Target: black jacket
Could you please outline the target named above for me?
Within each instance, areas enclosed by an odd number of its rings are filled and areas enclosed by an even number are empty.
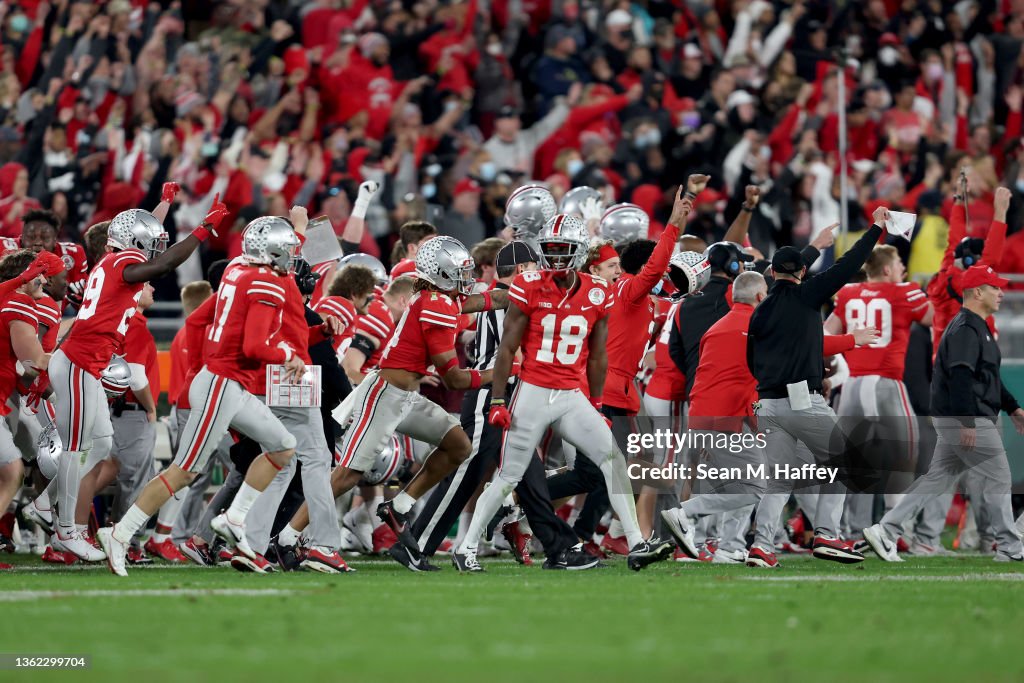
[[[777,279],[771,284],[767,298],[756,308],[750,322],[747,343],[747,363],[757,383],[760,398],[783,398],[787,396],[786,385],[806,380],[810,391],[821,391],[824,367],[823,354],[823,331],[821,309],[856,273],[866,261],[882,232],[882,227],[873,225],[834,265],[822,272],[799,283]]]
[[[729,278],[715,274],[699,294],[685,299],[678,308],[672,324],[669,341],[669,354],[673,361],[686,378],[686,392],[687,398],[693,385],[699,360],[700,341],[708,329],[727,314],[730,309],[727,300],[727,293],[732,283]]]

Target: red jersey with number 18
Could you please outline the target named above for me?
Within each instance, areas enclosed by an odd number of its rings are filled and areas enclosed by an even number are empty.
[[[844,353],[852,377],[875,375],[902,381],[911,324],[922,319],[927,312],[929,299],[919,285],[913,283],[867,282],[846,284],[838,293],[834,313],[842,323],[844,334],[867,326],[879,329],[879,339],[871,345],[855,348]]]
[[[554,273],[549,271],[533,271],[519,274],[510,286],[508,300],[530,318],[521,343],[523,358],[520,379],[536,386],[566,390],[579,388],[587,357],[588,339],[596,323],[608,316],[615,301],[614,295],[604,280],[582,273],[575,273],[581,282],[575,292],[563,290],[554,282]]]
[[[123,277],[124,271],[128,266],[146,262],[146,257],[142,251],[135,249],[127,249],[107,254],[97,263],[90,273],[83,295],[82,305],[79,309],[73,326],[61,349],[72,362],[97,378],[109,363],[113,354],[122,343],[130,321],[137,309],[138,298],[145,283],[127,283]]]

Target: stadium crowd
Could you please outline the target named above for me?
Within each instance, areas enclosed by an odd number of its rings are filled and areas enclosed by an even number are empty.
[[[655,531],[671,532],[681,558],[775,566],[781,548],[841,562],[858,562],[867,547],[893,562],[897,539],[921,555],[942,553],[934,526],[949,507],[945,491],[903,541],[889,518],[900,499],[885,499],[887,535],[853,499],[836,507],[828,493],[802,498],[789,535],[770,533],[780,514],[767,504],[655,514],[657,492],[622,495],[622,473],[555,419],[576,465],[545,482],[503,458],[494,485],[463,511],[489,470],[467,477],[462,466],[485,423],[512,432],[527,419],[489,380],[520,372],[498,331],[523,326],[523,352],[556,357],[606,419],[677,414],[685,399],[693,416],[744,418],[788,383],[743,364],[739,396],[758,390],[732,415],[701,393],[702,338],[735,302],[755,308],[788,282],[801,287],[818,255],[815,316],[865,264],[867,283],[918,282],[910,291],[879,289],[907,310],[896,367],[887,371],[905,416],[913,415],[901,386],[911,324],[932,325],[925,357],[939,352],[943,332],[964,307],[991,321],[987,289],[1013,286],[976,268],[1024,273],[1022,128],[1024,17],[995,2],[731,2],[364,2],[86,3],[4,2],[0,116],[0,233],[7,256],[1,277],[57,314],[29,316],[53,335],[37,349],[10,332],[12,355],[32,374],[54,361],[11,407],[40,417],[34,431],[58,454],[20,518],[54,534],[47,554],[56,561],[144,562],[138,534],[152,516],[158,527],[146,550],[165,559],[216,563],[215,534],[228,542],[221,560],[254,572],[280,565],[344,572],[332,525],[348,550],[387,551],[410,570],[432,569],[426,557],[448,548],[459,571],[480,571],[478,540],[499,523],[516,558],[528,562],[533,534],[554,568],[588,568],[607,550],[627,556],[634,570],[666,558],[672,548]],[[156,399],[152,357],[129,359],[119,388],[105,358],[86,358],[87,335],[118,336],[116,350],[156,352],[141,312],[156,299],[180,297],[189,320],[176,343],[202,346],[208,324],[206,355],[182,356],[170,397],[176,461],[154,478],[126,455],[150,454]],[[323,369],[324,410],[267,408],[263,426],[221,414],[221,376],[246,366],[233,406],[266,392],[265,366],[297,374],[313,361]],[[592,306],[617,311],[589,320],[578,338],[564,319],[557,354],[530,337],[535,309],[553,308],[542,281],[571,293],[584,286]],[[308,303],[309,341],[281,338],[230,303],[236,287],[283,303]],[[824,361],[877,341],[874,319],[843,318],[807,363],[810,394],[822,398],[841,383],[823,379]],[[984,481],[962,484],[980,506],[981,548],[1009,560],[1023,557]],[[292,263],[322,214],[346,259]],[[423,424],[387,423],[380,393],[397,386],[422,412]],[[113,530],[87,531],[93,492],[117,480]],[[115,398],[110,436],[94,420],[83,370]],[[331,445],[345,426],[332,475],[318,478],[320,445],[295,440],[311,426]],[[215,453],[231,474],[209,506],[202,498]],[[340,526],[324,486],[328,478],[334,497],[361,488]],[[911,240],[893,230],[889,209],[918,214]],[[708,286],[702,296],[656,305],[649,294],[667,287],[686,294]],[[456,412],[465,392],[480,392],[480,403],[459,421],[432,410]],[[459,331],[450,349],[409,320]],[[745,537],[756,505],[759,533],[750,552],[729,544]],[[550,504],[582,494],[567,527]],[[79,326],[54,345],[63,302]],[[0,502],[11,502],[21,471],[4,470]],[[120,304],[96,317],[96,300],[136,300],[121,320]],[[844,143],[848,215],[841,216],[840,153]],[[330,410],[347,399],[352,424],[334,425]],[[542,374],[524,361],[518,386],[530,387]],[[222,420],[246,438],[217,445]],[[625,337],[649,325],[657,334],[637,346]],[[385,503],[380,485],[399,478],[403,488]],[[562,415],[592,419],[590,409],[570,404]],[[20,247],[64,257],[34,261]],[[458,543],[442,539],[457,518]],[[117,286],[95,276],[116,269]],[[542,384],[555,400],[565,386]],[[109,313],[110,330],[91,331]],[[1023,413],[1010,396],[1001,408]]]

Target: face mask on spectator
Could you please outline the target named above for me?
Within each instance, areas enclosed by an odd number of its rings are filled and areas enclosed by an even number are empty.
[[[891,67],[897,63],[899,56],[898,50],[891,46],[885,46],[878,51],[879,60],[883,65]]]
[[[10,21],[10,28],[15,32],[20,34],[28,31],[29,25],[29,20],[24,14],[15,14]]]
[[[576,176],[583,168],[585,164],[583,160],[575,158],[568,161],[567,166],[567,172],[570,178]]]
[[[491,161],[481,163],[479,170],[480,179],[487,183],[493,181],[497,174],[497,167],[495,163]]]
[[[500,42],[492,42],[488,44],[486,49],[488,54],[494,56],[500,56],[503,52],[502,46]]]
[[[1018,179],[1015,184],[1017,191],[1023,194],[1024,194],[1024,179]]]
[[[941,63],[934,62],[926,64],[925,71],[925,75],[927,79],[933,82],[940,80],[944,73],[944,69]]]
[[[428,199],[432,199],[436,194],[436,185],[432,184],[421,185],[421,191],[424,198]]]

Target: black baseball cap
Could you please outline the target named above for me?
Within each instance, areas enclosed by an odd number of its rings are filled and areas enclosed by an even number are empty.
[[[495,118],[518,118],[520,114],[519,110],[513,105],[503,105],[499,110]]]
[[[537,254],[531,246],[525,242],[521,241],[511,241],[500,249],[496,257],[495,262],[495,267],[507,267],[527,263],[536,263],[540,260]]]
[[[773,272],[792,275],[799,275],[805,266],[803,259],[799,250],[791,246],[784,246],[777,250],[772,257],[771,263]]]

